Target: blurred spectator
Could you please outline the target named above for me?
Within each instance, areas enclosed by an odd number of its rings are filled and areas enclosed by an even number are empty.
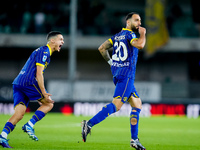
[[[21,33],[27,33],[30,27],[31,23],[32,15],[29,10],[26,10],[23,15],[22,19],[22,23],[21,27],[20,31],[21,29]]]
[[[12,3],[10,0],[3,2],[6,4],[0,6],[0,33],[46,33],[52,30],[59,30],[65,34],[69,34],[70,0],[64,0],[52,1],[54,0],[42,1],[37,0],[33,1],[17,2]],[[123,8],[119,6],[124,2],[115,1],[85,0],[78,0],[78,12],[77,19],[78,33],[85,35],[111,35],[119,31],[124,24],[121,21],[125,19],[122,16],[126,15],[130,10],[126,9],[125,4]],[[200,31],[200,23],[198,15],[200,10],[198,7],[198,1],[194,0],[191,0],[192,4],[192,10],[189,10],[190,8],[187,1],[183,1],[189,11],[184,11],[181,9],[182,3],[177,3],[176,5],[176,0],[174,1],[170,1],[167,7],[170,10],[166,13],[167,17],[167,23],[170,34],[170,36],[177,37],[196,37]],[[136,5],[140,5],[136,11],[140,11],[139,14],[144,14],[144,13],[142,8],[145,2],[144,0],[137,3],[133,8],[137,8]],[[194,22],[192,19],[192,12],[193,10],[193,16]],[[199,32],[197,32],[197,27],[199,27]]]
[[[193,21],[192,22],[192,17],[188,14],[184,14],[184,13],[181,8],[178,4],[174,4],[169,11],[169,14],[167,18],[167,23],[168,29],[170,33],[170,36],[175,37],[197,37],[198,35],[198,33],[195,27],[195,25]]]
[[[193,19],[193,20],[196,24],[197,30],[198,28],[199,36],[200,34],[200,20],[199,13],[200,15],[199,2],[196,0],[191,0],[192,15]]]
[[[44,29],[45,15],[44,13],[40,11],[41,12],[37,12],[34,17],[35,25],[35,33],[44,33]]]
[[[179,5],[175,4],[176,5],[173,5],[169,11],[169,13],[167,19],[167,23],[168,29],[170,32],[172,29],[172,27],[174,23],[177,19],[182,17],[183,15],[183,13]],[[169,33],[172,34],[171,32]]]
[[[105,7],[105,6],[101,1],[95,0],[91,1],[89,0],[85,0],[83,1],[79,1],[78,12],[78,29],[81,29],[83,34],[95,35],[99,33],[98,32],[97,28],[98,24],[95,24],[95,18],[97,18],[101,12],[102,12]],[[101,27],[103,28],[102,25]],[[101,19],[100,21],[102,21]]]
[[[95,19],[95,24],[98,30],[98,34],[106,35],[107,33],[107,35],[111,34],[111,30],[110,27],[111,29],[110,22],[111,18],[108,13],[108,12],[104,10],[104,11],[101,12]]]

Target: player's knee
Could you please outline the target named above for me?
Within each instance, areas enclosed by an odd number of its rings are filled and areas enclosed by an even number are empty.
[[[138,108],[141,109],[142,109],[142,102],[140,98],[138,98]]]
[[[121,101],[121,99],[114,99],[112,102],[116,107],[117,110],[115,111],[119,111],[121,108],[123,104]]]
[[[121,108],[121,106],[116,106],[118,112]]]
[[[52,103],[46,103],[42,105],[45,107],[45,113],[49,112],[49,110],[50,112],[54,105],[53,103]]]
[[[55,104],[51,103],[46,104],[48,105],[49,111],[55,106],[53,105]]]
[[[117,104],[113,103],[115,105],[116,111],[119,111],[121,108],[121,106]]]
[[[141,109],[142,109],[142,102],[140,98],[136,98],[132,96],[131,97],[129,100],[129,104],[130,102],[131,107],[135,107]]]
[[[50,102],[48,102],[40,101],[42,106],[44,106],[50,110],[53,108],[54,104]]]

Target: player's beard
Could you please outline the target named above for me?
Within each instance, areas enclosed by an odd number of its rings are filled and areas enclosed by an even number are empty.
[[[140,29],[135,27],[137,26],[132,25],[131,24],[131,28],[133,32],[138,32],[138,29]]]

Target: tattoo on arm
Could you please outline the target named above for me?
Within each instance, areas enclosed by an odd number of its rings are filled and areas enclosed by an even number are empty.
[[[109,40],[108,40],[104,42],[98,49],[100,52],[103,58],[107,61],[109,61],[111,59],[109,54],[108,49],[109,49],[113,46],[112,45]]]

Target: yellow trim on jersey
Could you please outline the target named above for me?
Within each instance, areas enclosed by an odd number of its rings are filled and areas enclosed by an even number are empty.
[[[37,66],[41,66],[44,67],[46,66],[40,63],[36,63]]]
[[[140,98],[136,95],[135,91],[133,94],[135,98]]]
[[[108,39],[113,46],[113,42],[111,38],[109,39]]]
[[[33,85],[38,92],[41,96],[40,100],[39,98],[38,101],[40,101],[44,98],[43,94],[39,91],[35,85],[33,83]]]
[[[14,108],[15,110],[16,106],[18,106],[20,104],[24,105],[26,108],[26,106],[23,102],[19,102]]]
[[[129,42],[132,43],[132,41],[137,40],[138,40],[138,38],[134,38]]]
[[[116,96],[118,97],[114,97],[114,99],[121,99],[121,96]]]
[[[121,29],[123,30],[127,30],[133,32],[131,29],[123,28]]]
[[[48,43],[47,46],[48,47],[50,52],[50,57],[52,55],[52,51],[50,46],[49,45]]]

